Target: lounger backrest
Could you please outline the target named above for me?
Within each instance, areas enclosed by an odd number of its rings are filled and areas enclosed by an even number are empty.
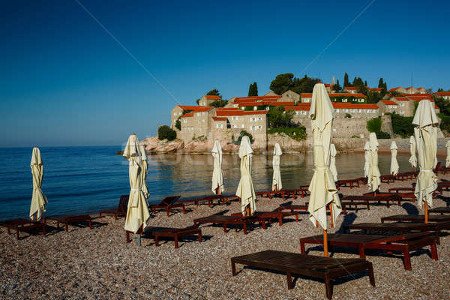
[[[168,196],[170,197],[165,197],[160,203],[160,205],[171,205],[175,203],[181,196]]]
[[[129,197],[129,195],[121,195],[120,197],[119,204],[117,210],[117,212],[121,213],[125,213],[127,212]]]

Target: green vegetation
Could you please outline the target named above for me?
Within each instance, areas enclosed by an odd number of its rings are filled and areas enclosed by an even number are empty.
[[[206,142],[207,141],[207,137],[203,135],[196,137],[195,138],[195,134],[192,139],[192,141],[202,142]]]
[[[306,139],[307,135],[305,127],[292,121],[294,115],[294,111],[285,111],[284,107],[270,107],[269,111],[267,115],[268,123],[268,129],[267,131],[269,134],[274,133],[280,133],[288,136],[293,139],[298,141]]]
[[[346,113],[345,116],[345,118],[352,118],[352,115],[348,113]]]
[[[367,121],[367,130],[370,132],[374,132],[376,135],[378,139],[388,139],[390,138],[390,134],[386,132],[381,131],[382,122],[381,117],[377,117]]]
[[[254,82],[249,86],[248,96],[258,96],[258,89],[257,84],[258,83]]]
[[[217,108],[222,107],[223,107],[229,102],[226,100],[217,100],[213,102],[210,105]]]
[[[168,126],[167,125],[163,125],[158,128],[158,138],[159,140],[163,140],[167,139],[169,141],[175,140],[177,136],[176,131],[175,131]]]
[[[341,88],[340,84],[338,79],[335,84],[332,86],[334,87],[332,87],[335,92],[340,92],[342,90],[342,86]]]
[[[178,118],[175,123],[175,127],[179,130],[181,130],[181,123],[180,118]]]
[[[208,91],[206,95],[213,95],[220,96],[220,91],[219,93],[218,89],[213,89],[209,91]]]
[[[252,135],[248,132],[244,130],[243,129],[240,133],[240,134],[237,140],[235,142],[234,137],[234,136],[232,137],[234,144],[239,145],[240,145],[241,141],[244,136],[248,136],[252,145],[254,143],[254,139]]]
[[[450,116],[441,113],[440,112],[439,117],[441,120],[440,126],[441,130],[446,130],[444,131],[450,132]]]
[[[311,93],[315,84],[321,81],[316,78],[311,78],[305,75],[302,79],[294,77],[294,74],[290,73],[278,74],[275,79],[271,82],[270,89],[275,93],[280,95],[289,90],[291,90],[296,93],[300,94],[301,93]]]
[[[440,113],[446,116],[450,116],[450,101],[445,99],[441,97],[435,97],[434,99],[437,106],[439,107]]]
[[[344,76],[344,87],[350,86],[349,77],[347,73],[345,73]]]
[[[413,117],[407,117],[401,116],[395,113],[391,113],[391,118],[392,126],[394,134],[400,135],[404,138],[408,137],[414,134],[414,126],[412,123]]]

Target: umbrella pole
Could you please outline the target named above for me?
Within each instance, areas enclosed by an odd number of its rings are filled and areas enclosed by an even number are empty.
[[[221,189],[219,185],[216,189],[216,195],[221,195]]]
[[[324,252],[324,256],[327,257],[329,256],[328,251],[328,238],[327,231],[325,228],[323,231],[323,238]]]
[[[425,219],[424,223],[427,224],[428,224],[429,214],[428,209],[428,205],[426,201],[424,203],[424,221]]]

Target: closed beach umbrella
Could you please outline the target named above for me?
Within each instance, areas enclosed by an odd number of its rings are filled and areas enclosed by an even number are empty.
[[[432,207],[432,195],[437,187],[437,178],[433,171],[436,164],[437,140],[437,129],[438,121],[432,101],[427,100],[420,101],[412,123],[415,125],[414,132],[416,142],[416,146],[418,158],[419,171],[415,191],[415,195],[417,199],[417,205],[424,208],[425,219],[425,223],[428,223],[428,207]]]
[[[144,194],[146,199],[149,197],[149,193],[146,181],[148,170],[148,165],[146,153],[145,148],[143,145],[139,145],[140,153],[141,153],[142,167],[142,171],[140,174],[140,175],[142,182],[142,190]]]
[[[341,206],[334,180],[329,167],[330,161],[330,153],[331,133],[334,110],[324,84],[318,82],[314,87],[309,115],[311,122],[313,137],[314,173],[309,187],[310,197],[308,208],[310,219],[315,226],[319,225],[323,229],[324,239],[324,255],[328,257],[327,226],[327,206],[330,206],[330,218],[333,225],[341,212]]]
[[[241,211],[244,216],[252,215],[256,210],[256,197],[251,176],[252,164],[252,157],[253,149],[252,151],[250,140],[248,136],[243,136],[240,146],[239,151],[239,156],[241,160],[240,168],[241,176],[239,184],[236,192],[236,196],[240,197],[241,201]]]
[[[212,178],[212,192],[218,195],[222,194],[224,191],[223,177],[222,168],[222,149],[219,141],[217,139],[214,143],[213,149],[211,151],[212,155],[214,159],[214,166]]]
[[[447,169],[450,165],[450,140],[446,142],[447,155],[446,160],[446,167]]]
[[[391,152],[391,156],[390,173],[392,175],[397,175],[399,170],[399,165],[397,159],[397,150],[398,148],[395,141],[392,141],[391,144],[390,148]]]
[[[124,229],[134,233],[142,232],[146,225],[146,223],[150,216],[143,186],[144,166],[140,149],[139,142],[136,135],[132,134],[129,138],[126,145],[123,155],[129,162],[129,172],[130,190],[128,206]]]
[[[335,158],[337,154],[337,152],[334,144],[331,144],[330,147],[330,170],[333,176],[333,178],[335,182],[338,181],[338,174],[337,169],[335,163]]]
[[[368,177],[369,166],[370,154],[369,142],[367,141],[365,144],[364,149],[365,153],[364,158],[365,158],[364,167],[364,177]]]
[[[282,184],[280,168],[280,156],[282,155],[282,151],[280,146],[277,142],[274,147],[273,158],[273,176],[272,187],[272,191],[278,191],[282,189]]]
[[[32,151],[31,165],[31,171],[32,175],[33,185],[32,197],[29,216],[32,221],[37,221],[41,220],[42,216],[46,209],[47,201],[47,197],[42,193],[43,169],[43,164],[39,148],[34,147]]]
[[[376,134],[372,132],[369,136],[369,152],[370,156],[369,160],[368,179],[368,185],[370,190],[375,192],[376,191],[377,191],[381,182],[380,179],[380,173],[378,165],[378,145],[379,147],[378,141],[376,137]]]
[[[410,157],[409,162],[415,169],[417,166],[416,147],[416,141],[414,136],[411,136],[410,139],[410,152],[411,156]]]

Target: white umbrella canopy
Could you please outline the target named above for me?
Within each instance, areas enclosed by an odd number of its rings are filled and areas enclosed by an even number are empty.
[[[319,83],[314,86],[309,116],[311,120],[311,124],[314,144],[313,148],[314,158],[314,173],[309,187],[310,197],[308,208],[310,219],[315,226],[320,225],[324,230],[324,239],[326,239],[327,219],[326,211],[327,205],[330,205],[331,211],[331,220],[333,225],[341,212],[341,206],[334,180],[329,167],[330,161],[331,128],[334,115],[334,110],[327,92],[323,84]],[[327,255],[327,249],[325,249],[325,255]],[[328,243],[324,243],[325,248]]]
[[[143,186],[144,168],[139,142],[136,135],[132,134],[128,139],[123,155],[129,162],[129,170],[130,192],[127,212],[124,229],[131,232],[136,233],[144,229],[150,216]]]
[[[222,148],[220,142],[217,140],[215,140],[213,148],[211,151],[212,155],[214,159],[214,165],[212,179],[212,192],[216,194],[222,194],[224,191],[223,175],[222,168]]]
[[[446,167],[448,168],[450,165],[450,140],[446,142],[447,155],[446,160]]]
[[[37,221],[41,220],[44,212],[46,211],[47,199],[42,190],[43,172],[44,174],[43,164],[39,148],[34,147],[32,151],[32,156],[30,165],[31,169],[33,184],[33,189],[31,202],[29,216],[32,221]]]
[[[369,136],[369,152],[370,156],[369,160],[368,179],[368,184],[369,188],[371,191],[375,191],[378,189],[381,182],[380,177],[380,173],[378,165],[378,148],[379,144],[375,133],[371,132]]]
[[[432,206],[432,196],[433,192],[437,187],[437,178],[433,171],[436,164],[437,140],[437,130],[438,120],[432,102],[427,100],[420,101],[412,123],[416,126],[414,129],[419,169],[415,191],[418,206],[421,207],[423,206],[426,214],[425,220],[427,221],[427,208]]]
[[[241,160],[240,168],[241,176],[239,184],[236,192],[236,196],[240,197],[241,201],[241,210],[243,215],[252,215],[256,210],[256,197],[251,176],[252,164],[252,157],[253,149],[252,151],[250,140],[248,136],[243,136],[240,146],[239,151],[239,156]]]
[[[370,160],[370,151],[369,142],[368,140],[365,144],[364,149],[365,153],[364,157],[365,161],[364,162],[364,177],[368,177],[369,168]]]
[[[399,171],[399,165],[397,159],[397,150],[398,148],[395,141],[392,141],[391,144],[390,148],[391,152],[391,156],[390,173],[392,175],[397,175]]]
[[[416,147],[416,141],[414,136],[411,136],[410,139],[410,152],[411,156],[410,157],[409,162],[415,169],[417,166]]]
[[[142,182],[142,190],[144,194],[146,199],[149,197],[150,193],[149,193],[146,181],[147,176],[148,172],[148,163],[145,148],[143,145],[139,145],[139,149],[141,154],[142,166],[142,172],[140,173]]]
[[[278,191],[282,189],[282,184],[280,166],[280,156],[282,155],[282,151],[280,146],[277,142],[274,147],[273,158],[273,174],[272,187],[272,191]]]
[[[335,162],[335,160],[337,153],[336,149],[334,144],[330,144],[330,170],[333,176],[335,182],[338,181],[338,174]]]

